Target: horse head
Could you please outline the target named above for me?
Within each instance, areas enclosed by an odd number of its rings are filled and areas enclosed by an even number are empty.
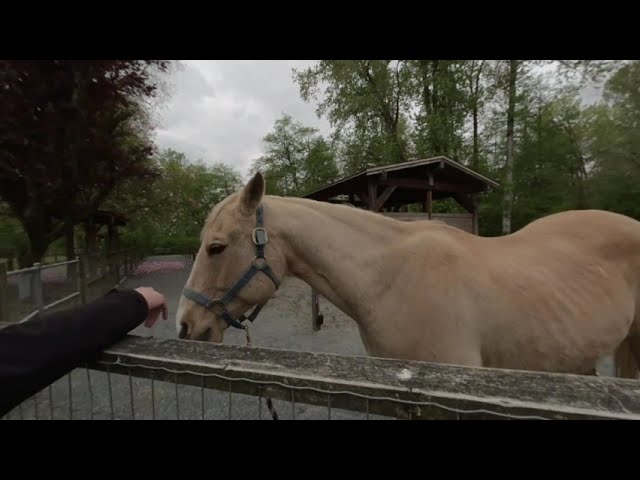
[[[212,208],[201,232],[201,242],[189,277],[184,287],[177,311],[176,324],[179,338],[222,343],[225,330],[230,327],[244,329],[246,320],[253,321],[260,310],[278,288],[283,275],[285,262],[277,247],[277,238],[269,236],[268,219],[265,219],[265,180],[258,172],[241,190],[227,197]],[[256,307],[250,315],[244,315],[251,307]]]

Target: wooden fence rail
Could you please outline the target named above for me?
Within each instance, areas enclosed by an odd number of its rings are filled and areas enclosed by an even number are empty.
[[[640,419],[640,382],[635,380],[454,366],[421,362],[282,350],[130,336],[125,340],[106,350],[93,368],[130,375],[168,381],[179,379],[179,383],[309,404],[407,419],[527,419]]]
[[[144,415],[141,402],[154,411],[152,418],[160,411],[159,400],[173,398],[177,419],[187,416],[205,419],[205,390],[218,391],[217,403],[228,402],[228,418],[232,418],[232,395],[257,398],[260,410],[267,397],[273,399],[275,413],[295,420],[297,406],[306,405],[321,407],[319,417],[332,419],[337,411],[361,412],[367,418],[378,415],[387,418],[422,420],[437,419],[617,419],[640,420],[640,381],[624,379],[478,368],[364,357],[315,353],[135,336],[131,335],[104,351],[79,377],[93,378],[88,388],[93,419],[95,406],[101,399],[109,398],[111,419],[117,409],[127,418]],[[73,385],[69,376],[67,403],[55,410],[77,418],[80,401],[72,398],[72,387],[78,396],[87,386]],[[179,393],[178,384],[191,389],[192,398]],[[192,411],[202,398],[202,414],[195,415]],[[246,415],[248,402],[236,401]],[[20,409],[22,418],[27,416],[28,405]],[[104,375],[101,387],[96,377],[99,371]],[[45,410],[46,401],[40,399],[40,411]],[[116,377],[120,379],[120,389],[115,391]],[[118,400],[123,405],[113,407]]]

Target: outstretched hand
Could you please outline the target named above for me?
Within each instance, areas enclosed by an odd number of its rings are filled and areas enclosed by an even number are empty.
[[[151,328],[158,320],[160,312],[162,312],[163,319],[167,320],[168,312],[165,296],[150,287],[139,287],[134,289],[145,298],[148,306],[149,312],[144,324],[147,328]]]

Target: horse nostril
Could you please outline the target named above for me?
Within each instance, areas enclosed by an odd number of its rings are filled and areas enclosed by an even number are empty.
[[[184,339],[187,336],[188,332],[188,327],[186,323],[181,323],[181,325],[180,330],[178,335],[180,339]]]

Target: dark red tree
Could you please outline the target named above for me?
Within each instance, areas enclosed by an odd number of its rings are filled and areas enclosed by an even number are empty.
[[[168,70],[169,62],[154,60],[58,60],[34,61],[0,60],[0,199],[8,203],[12,212],[21,222],[30,241],[30,249],[21,260],[27,264],[40,260],[51,242],[60,237],[65,229],[97,209],[115,187],[126,179],[154,176],[150,161],[154,146],[150,138],[146,106],[158,93],[160,75]]]

